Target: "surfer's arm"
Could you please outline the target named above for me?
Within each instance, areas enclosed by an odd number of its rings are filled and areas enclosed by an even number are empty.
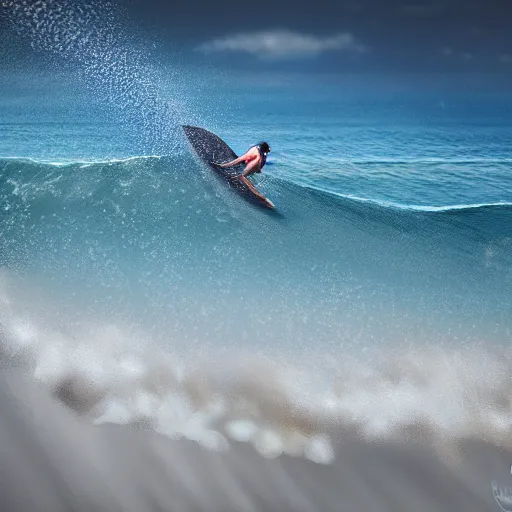
[[[219,166],[224,168],[226,167],[230,167],[238,164],[244,161],[246,161],[247,157],[246,155],[242,155],[236,159],[226,163],[222,164],[216,164],[219,165]]]
[[[222,164],[216,164],[224,168],[225,167],[230,167],[238,164],[242,162],[246,162],[250,165],[249,163],[257,159],[257,155],[256,155],[251,151],[249,151],[245,153],[245,154],[230,162]]]

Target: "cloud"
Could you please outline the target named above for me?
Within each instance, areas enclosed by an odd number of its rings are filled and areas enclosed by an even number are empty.
[[[498,58],[499,62],[503,64],[512,64],[512,54],[500,54]]]
[[[273,30],[249,33],[241,33],[216,39],[202,44],[197,49],[205,53],[234,52],[244,52],[258,57],[262,59],[282,59],[315,57],[325,52],[332,51],[342,51],[359,53],[365,50],[363,46],[351,33],[340,33],[326,38],[285,30]]]

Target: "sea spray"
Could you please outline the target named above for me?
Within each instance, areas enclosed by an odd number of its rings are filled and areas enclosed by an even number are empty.
[[[122,14],[114,4],[100,0],[89,0],[85,2],[77,2],[70,0],[21,0],[2,4],[1,8],[16,36],[29,42],[33,50],[49,60],[51,68],[58,70],[64,67],[76,73],[75,88],[83,83],[103,110],[115,124],[122,124],[146,154],[169,154],[180,145],[179,119],[186,116],[185,99],[177,88],[172,88],[167,81],[165,94],[161,74],[151,63],[150,54],[146,48],[141,48],[124,28],[122,21]]]

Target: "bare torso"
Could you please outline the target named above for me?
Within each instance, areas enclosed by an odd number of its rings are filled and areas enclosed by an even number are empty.
[[[245,176],[261,171],[261,164],[262,160],[260,152],[257,147],[252,147],[242,156],[247,166],[244,172]]]

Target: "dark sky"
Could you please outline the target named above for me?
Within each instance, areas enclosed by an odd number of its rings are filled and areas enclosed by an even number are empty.
[[[111,0],[138,43],[156,49],[159,57],[176,55],[184,61],[201,66],[205,64],[223,69],[268,71],[273,70],[392,73],[417,72],[490,73],[512,77],[512,0],[297,0],[293,2],[278,0],[219,0]],[[1,0],[0,6],[0,37],[4,56],[15,53],[19,45],[6,30],[6,18],[1,16],[1,10],[21,0]],[[47,4],[70,3],[73,10],[79,5],[91,5],[104,0],[47,0]]]
[[[407,71],[486,71],[512,73],[512,0],[309,0],[298,0],[292,3],[275,0],[262,0],[246,2],[239,0],[183,0],[179,2],[160,0],[123,0],[128,16],[170,49],[177,49],[196,58],[206,58],[220,65],[242,66],[283,67],[321,68],[331,70]],[[255,33],[269,32],[274,34],[284,30],[289,34],[275,39],[272,48],[259,51],[261,43]],[[287,43],[291,33],[295,50],[279,52],[275,48]],[[332,47],[311,53],[308,47],[316,43]],[[351,43],[343,40],[328,41],[341,34],[351,37]],[[203,43],[209,52],[193,50]],[[303,36],[312,36],[316,41],[296,39]],[[208,43],[217,39],[216,52]],[[226,51],[226,45],[236,46],[237,50]],[[234,35],[246,37],[233,40]]]

